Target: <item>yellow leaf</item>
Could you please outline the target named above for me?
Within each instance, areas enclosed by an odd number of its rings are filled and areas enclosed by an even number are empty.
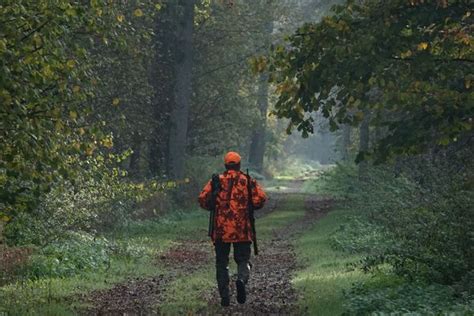
[[[70,68],[74,68],[75,64],[75,60],[70,59],[70,60],[67,61],[66,65]]]
[[[73,8],[69,8],[65,11],[67,15],[72,16],[76,16],[77,14],[76,10]]]
[[[361,111],[360,111],[356,113],[355,116],[357,120],[358,121],[362,121],[364,118],[364,113]]]
[[[122,23],[123,22],[125,18],[124,15],[120,14],[121,15],[117,15],[117,17],[116,17],[118,22]]]
[[[185,178],[184,181],[186,183],[190,183],[190,179],[189,178]]]
[[[112,137],[107,137],[103,139],[102,140],[101,142],[103,146],[109,149],[113,147],[113,142]]]
[[[134,16],[139,17],[143,16],[143,11],[141,9],[137,8],[134,12]]]
[[[87,156],[91,156],[93,154],[95,147],[94,145],[90,145],[86,148],[85,152]]]
[[[74,149],[79,150],[80,148],[80,143],[78,142],[74,142],[72,145]]]
[[[448,145],[451,141],[449,137],[447,136],[443,136],[438,142],[439,145],[444,145],[444,146]]]
[[[411,50],[407,50],[406,52],[402,52],[401,54],[401,58],[404,59],[409,57],[413,55],[412,54]]]
[[[62,130],[64,126],[62,122],[59,120],[57,120],[55,124],[55,128],[57,131],[61,131]]]
[[[156,3],[158,4],[155,4],[155,9],[159,11],[159,9],[160,11],[162,7],[160,3]]]
[[[74,93],[78,93],[80,90],[81,89],[80,86],[76,85],[74,86],[73,86],[72,90]]]
[[[100,16],[98,17],[102,16],[103,11],[101,11],[103,10],[99,8],[95,10],[97,11],[96,12],[97,16]]]
[[[0,218],[0,221],[4,222],[8,222],[12,219],[6,215],[2,215]]]
[[[7,46],[7,40],[5,39],[1,39],[0,42],[0,52],[2,52],[6,51],[7,47],[6,44]]]
[[[112,102],[113,105],[116,106],[120,103],[120,99],[118,98],[114,98]]]
[[[419,51],[424,50],[426,50],[428,47],[428,43],[426,42],[422,42],[418,44],[417,48]]]
[[[50,65],[45,65],[47,66],[44,66],[42,70],[42,74],[47,78],[49,78],[53,77],[53,71],[51,69]]]
[[[81,136],[85,134],[85,132],[84,128],[80,127],[82,128],[79,128],[79,133]]]
[[[78,112],[72,111],[69,112],[69,117],[73,120],[77,119],[78,116],[77,113]]]

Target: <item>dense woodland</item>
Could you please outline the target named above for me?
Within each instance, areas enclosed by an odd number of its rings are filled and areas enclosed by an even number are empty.
[[[474,113],[474,6],[470,0],[365,0],[331,1],[315,0],[247,1],[241,0],[25,1],[1,0],[0,9],[0,313],[22,314],[37,303],[32,293],[19,298],[11,293],[25,293],[54,278],[68,280],[93,270],[108,271],[118,257],[127,259],[127,264],[141,260],[149,254],[139,246],[116,241],[117,234],[133,229],[146,231],[146,227],[168,227],[160,222],[171,213],[185,218],[194,215],[197,194],[212,173],[223,170],[222,157],[229,149],[240,152],[253,177],[271,186],[277,180],[305,176],[307,190],[336,200],[338,207],[349,211],[329,237],[333,248],[343,254],[359,256],[347,267],[373,276],[364,282],[354,282],[339,291],[344,303],[342,313],[355,316],[376,313],[454,314],[467,315],[474,313],[473,117]]]

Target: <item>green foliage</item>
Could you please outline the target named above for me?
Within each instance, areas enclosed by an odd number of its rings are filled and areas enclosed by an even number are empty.
[[[331,236],[332,246],[336,249],[350,253],[380,254],[390,245],[390,241],[385,238],[386,234],[381,226],[369,222],[359,216],[353,216],[349,217],[347,223],[341,224],[336,232]]]
[[[359,285],[347,293],[349,314],[365,315],[372,313],[420,313],[425,314],[460,313],[472,313],[473,281],[472,233],[470,228],[474,223],[474,215],[472,211],[472,163],[469,149],[451,148],[431,156],[421,156],[405,160],[399,160],[396,166],[387,165],[370,168],[364,181],[360,181],[354,165],[339,165],[324,175],[318,187],[319,193],[336,195],[352,213],[350,221],[343,223],[331,237],[332,246],[349,253],[365,255],[358,266],[375,275],[374,281]]]
[[[111,250],[109,242],[104,238],[96,238],[90,235],[82,234],[75,234],[64,240],[52,243],[42,249],[31,258],[27,265],[22,268],[20,275],[29,279],[36,279],[50,277],[63,277],[70,276],[87,271],[104,268],[110,263],[110,256]]]
[[[109,230],[129,220],[137,209],[137,203],[150,196],[155,192],[164,189],[162,185],[152,181],[145,183],[133,183],[128,181],[123,177],[127,174],[117,166],[117,160],[122,160],[127,156],[108,154],[74,161],[82,172],[73,179],[57,182],[43,198],[35,210],[28,213],[20,213],[6,225],[4,234],[8,243],[19,245],[28,245],[32,244],[44,246],[52,241],[62,238],[71,231],[82,231],[95,234]]]
[[[358,125],[370,113],[371,124],[384,129],[384,136],[379,141],[374,151],[378,160],[382,161],[393,155],[421,153],[434,144],[444,146],[458,141],[472,132],[473,101],[472,78],[474,55],[472,31],[472,16],[469,1],[411,1],[397,0],[388,2],[372,1],[348,1],[345,5],[333,7],[333,15],[325,17],[318,23],[305,24],[289,37],[286,43],[274,47],[272,56],[265,62],[271,74],[270,81],[275,84],[279,98],[274,112],[278,117],[290,119],[288,131],[296,127],[304,137],[313,132],[314,117],[311,113],[320,111],[329,121],[332,131],[342,124]],[[359,160],[363,159],[369,153],[360,153]]]
[[[16,1],[5,1],[0,8],[0,101],[2,105],[1,119],[0,176],[1,190],[0,215],[7,221],[24,212],[30,212],[37,207],[46,193],[66,179],[75,179],[82,171],[77,164],[78,160],[92,156],[100,149],[106,150],[113,146],[112,135],[102,129],[109,118],[105,111],[100,114],[96,112],[99,106],[112,109],[124,96],[114,94],[118,86],[123,90],[125,79],[116,80],[114,74],[105,71],[106,66],[128,69],[123,62],[111,59],[109,54],[128,56],[131,63],[139,61],[144,55],[135,47],[135,43],[147,43],[150,38],[150,28],[136,28],[153,15],[156,9],[150,6],[152,1],[127,3],[119,2],[92,1],[81,5],[67,1],[60,1],[54,4],[47,1],[37,1],[25,3]],[[132,75],[126,79],[131,82]],[[143,16],[145,10],[148,17]]]
[[[444,315],[448,314],[461,315],[468,315],[474,313],[474,301],[459,302],[452,288],[445,286],[434,284],[411,283],[396,281],[388,281],[374,280],[366,284],[360,283],[345,293],[347,300],[345,306],[350,312],[345,313],[345,315],[369,315],[373,313],[380,314],[411,314],[434,315]]]

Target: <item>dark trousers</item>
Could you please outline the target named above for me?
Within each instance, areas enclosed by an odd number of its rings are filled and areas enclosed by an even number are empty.
[[[229,297],[229,269],[228,267],[230,250],[231,244],[233,244],[234,254],[234,259],[237,264],[238,270],[238,279],[242,280],[246,284],[248,281],[250,273],[250,267],[249,263],[251,252],[251,242],[246,242],[226,243],[221,241],[217,241],[213,244],[215,245],[216,259],[216,276],[220,297]]]

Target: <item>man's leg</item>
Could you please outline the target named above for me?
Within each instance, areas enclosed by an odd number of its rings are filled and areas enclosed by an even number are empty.
[[[237,243],[233,243],[234,251],[234,259],[237,264],[238,270],[238,278],[236,282],[237,292],[237,301],[242,304],[246,302],[246,295],[245,286],[249,280],[250,272],[250,267],[249,263],[251,252],[251,242],[241,242]]]
[[[230,243],[225,243],[221,241],[215,241],[216,263],[216,276],[219,292],[221,299],[221,303],[224,307],[229,305],[229,270],[228,266],[230,249]]]

